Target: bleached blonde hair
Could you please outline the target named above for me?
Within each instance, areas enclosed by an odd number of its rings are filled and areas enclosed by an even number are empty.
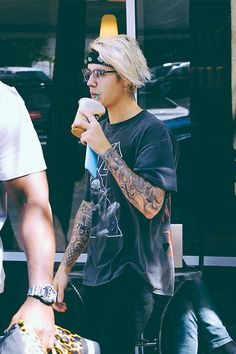
[[[115,69],[119,76],[126,78],[130,81],[129,89],[130,93],[134,93],[135,89],[144,85],[146,80],[150,80],[151,76],[146,60],[139,46],[137,40],[127,35],[119,35],[109,38],[98,38],[93,41],[90,45],[90,49],[97,51],[105,63],[111,66]]]

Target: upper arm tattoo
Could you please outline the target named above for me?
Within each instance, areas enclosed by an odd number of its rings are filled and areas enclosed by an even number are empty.
[[[92,210],[91,203],[83,201],[76,215],[72,231],[72,235],[69,243],[66,249],[62,262],[67,268],[72,268],[76,261],[79,256],[88,244],[89,237],[91,228],[91,222]]]
[[[116,180],[126,198],[147,218],[151,218],[157,214],[161,208],[164,200],[165,192],[163,189],[154,186],[143,178],[134,173],[126,164],[116,151],[111,148],[101,155],[101,157],[107,165],[108,170],[109,169]]]

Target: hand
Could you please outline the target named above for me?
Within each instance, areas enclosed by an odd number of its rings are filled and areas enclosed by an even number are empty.
[[[68,274],[65,269],[63,265],[60,265],[57,271],[53,281],[53,285],[57,292],[57,299],[56,303],[53,304],[53,308],[57,311],[60,312],[64,312],[67,310],[67,306],[65,302],[63,302],[64,298],[64,291],[67,286],[68,282]]]
[[[87,118],[88,121],[82,120],[80,120],[80,126],[84,128],[85,132],[81,135],[81,142],[84,144],[88,144],[97,154],[101,154],[108,150],[111,146],[104,133],[99,123],[93,115],[87,112],[81,111],[80,113]]]
[[[13,317],[8,327],[9,328],[20,320],[23,320],[34,329],[39,338],[46,349],[50,349],[53,348],[54,339],[55,331],[55,326],[54,315],[52,307],[44,304],[39,300],[32,297],[28,297],[24,303],[18,311]]]

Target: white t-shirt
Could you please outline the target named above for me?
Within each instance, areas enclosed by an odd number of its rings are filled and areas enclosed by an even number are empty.
[[[14,88],[3,84],[0,80],[0,231],[6,219],[7,211],[6,193],[3,186],[2,181],[4,181],[45,170],[46,166],[43,155],[41,145],[23,100]],[[0,243],[0,293],[3,286],[4,273],[2,265],[2,243]]]

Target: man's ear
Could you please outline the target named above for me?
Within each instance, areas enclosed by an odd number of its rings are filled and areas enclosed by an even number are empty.
[[[124,89],[127,89],[130,85],[131,84],[129,80],[127,79],[128,78],[122,77],[122,82]]]

